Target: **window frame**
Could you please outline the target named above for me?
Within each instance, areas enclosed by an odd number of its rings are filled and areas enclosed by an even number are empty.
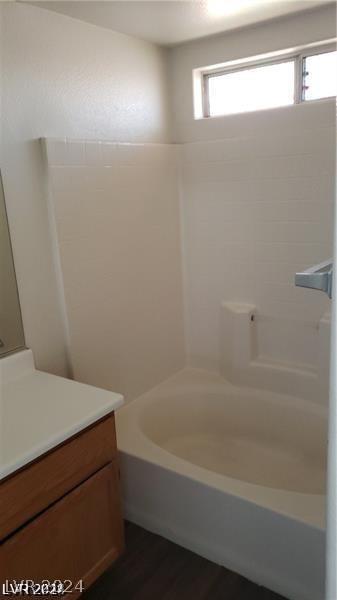
[[[333,98],[336,96],[325,97],[317,99],[307,100],[304,97],[304,83],[305,61],[307,57],[336,51],[337,47],[335,43],[329,43],[316,46],[310,46],[295,52],[287,52],[275,57],[250,60],[248,59],[238,63],[238,66],[228,65],[225,64],[219,67],[201,70],[202,98],[202,118],[215,118],[235,115],[236,114],[246,114],[249,112],[256,112],[260,110],[271,110],[267,108],[259,109],[253,109],[249,111],[210,116],[209,93],[209,80],[215,77],[265,66],[270,66],[292,61],[294,62],[294,103],[289,105],[290,106],[306,103],[318,102]]]

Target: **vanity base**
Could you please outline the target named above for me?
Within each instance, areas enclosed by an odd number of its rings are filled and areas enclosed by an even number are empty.
[[[45,580],[50,582],[59,581],[71,592],[71,597],[76,598],[111,565],[124,550],[124,537],[119,486],[119,472],[115,436],[114,419],[111,415],[19,472],[0,484],[0,512],[7,507],[17,528],[8,534],[3,522],[2,539],[0,547],[0,582],[30,580],[38,584]],[[12,494],[14,489],[20,490],[20,479],[29,477],[29,470],[36,476],[36,469],[44,478],[37,478],[38,493],[36,498],[31,487],[30,506],[24,498]],[[10,507],[21,502],[21,512]],[[45,467],[59,465],[55,472]],[[13,504],[8,504],[10,490]],[[81,463],[79,449],[83,452]],[[64,475],[62,482],[60,476],[62,471]],[[41,509],[41,500],[44,505]]]

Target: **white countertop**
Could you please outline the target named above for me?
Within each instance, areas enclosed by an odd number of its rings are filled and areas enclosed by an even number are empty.
[[[123,397],[119,394],[80,383],[36,370],[34,366],[33,355],[29,349],[0,359],[0,479],[2,479],[116,409],[123,404]]]

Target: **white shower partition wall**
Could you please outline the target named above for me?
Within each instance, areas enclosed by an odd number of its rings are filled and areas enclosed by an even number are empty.
[[[192,366],[217,370],[223,368],[230,345],[224,317],[223,304],[232,304],[237,315],[242,304],[254,306],[253,324],[246,323],[255,338],[250,361],[241,356],[241,362],[258,361],[249,373],[242,368],[240,374],[247,385],[270,386],[269,380],[280,391],[307,396],[322,403],[328,399],[326,372],[323,387],[317,385],[317,373],[329,364],[329,341],[325,325],[329,318],[330,302],[326,295],[294,287],[294,272],[329,258],[332,251],[333,209],[335,180],[335,128],[333,103],[319,107],[314,122],[306,109],[296,116],[285,109],[276,110],[272,115],[251,114],[249,121],[251,129],[245,133],[241,131],[238,117],[228,120],[229,138],[182,144],[182,179],[187,318],[186,327],[188,362]],[[283,383],[289,377],[292,381],[287,389],[279,388],[277,369],[281,369]],[[233,132],[235,123],[239,131],[236,138]],[[265,120],[269,127],[257,126]],[[304,388],[296,379],[306,381]],[[205,129],[213,124],[204,123]]]
[[[46,141],[49,170],[51,213],[54,221],[59,251],[69,329],[71,359],[75,378],[83,382],[122,392],[128,398],[132,398],[152,387],[184,366],[184,351],[182,273],[180,242],[180,215],[177,180],[176,147],[168,144],[133,144],[93,141],[60,139]]]
[[[185,360],[191,366],[220,371],[231,381],[304,397],[324,404],[328,396],[329,301],[324,295],[294,287],[294,273],[331,255],[335,146],[328,105],[318,125],[313,130],[305,120],[285,130],[278,127],[277,114],[274,127],[242,137],[178,145],[162,144],[126,144],[79,140],[46,140],[52,196],[70,330],[72,360],[76,377],[87,382],[118,389],[131,398],[149,389],[184,366]],[[231,338],[231,328],[243,318],[240,333]],[[230,325],[229,313],[237,316]],[[243,350],[243,341],[248,333],[247,346]],[[245,305],[247,315],[238,316]],[[186,333],[184,346],[184,315]],[[182,215],[182,241],[180,224]]]

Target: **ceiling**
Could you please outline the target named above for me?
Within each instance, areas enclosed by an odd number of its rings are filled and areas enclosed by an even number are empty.
[[[169,46],[274,18],[320,6],[329,3],[322,0],[149,0],[107,0],[103,1],[97,0],[86,1],[78,0],[53,0],[33,1],[27,0],[32,4],[73,17],[77,19],[147,40],[154,43]]]

